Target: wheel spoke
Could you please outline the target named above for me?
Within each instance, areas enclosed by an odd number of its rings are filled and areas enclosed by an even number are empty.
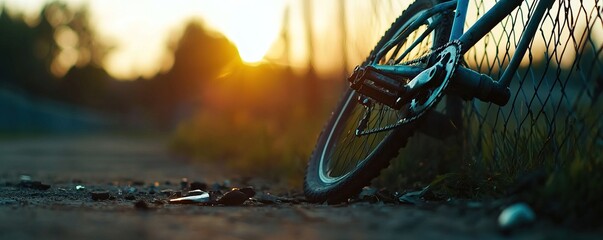
[[[404,53],[397,58],[394,62],[395,64],[399,63],[413,50],[414,50],[417,45],[422,42],[428,35],[432,33],[435,28],[441,21],[441,17],[435,20],[430,24],[428,26],[426,30],[406,49]]]
[[[371,111],[366,122],[366,129],[377,129],[393,125],[401,118],[405,116],[405,110],[395,110],[379,102],[374,102],[372,108],[367,108],[363,105],[356,102],[356,93],[350,93],[342,111],[348,111],[347,114],[340,115],[337,125],[332,127],[338,129],[328,134],[337,134],[326,143],[329,147],[325,148],[328,152],[324,154],[324,168],[321,176],[332,182],[336,182],[347,174],[353,171],[379,149],[381,145],[394,130],[390,130],[357,136],[356,130],[361,119],[365,117],[367,111]],[[420,59],[425,53],[429,52],[435,38],[428,36],[436,34],[435,30],[445,18],[437,13],[426,21],[421,23],[411,20],[403,25],[385,42],[380,49],[376,49],[376,57],[372,63],[381,62],[388,64],[397,64],[404,60],[415,58]]]

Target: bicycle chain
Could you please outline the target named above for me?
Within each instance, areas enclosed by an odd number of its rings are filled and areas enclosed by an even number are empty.
[[[395,123],[383,127],[366,130],[356,133],[356,136],[362,136],[382,132],[391,130],[413,121],[417,119],[423,115],[426,111],[424,110],[409,119],[404,118],[400,119]],[[440,54],[439,53],[446,48],[454,44],[458,47],[460,53],[462,49],[461,41],[455,40],[443,45],[430,52],[425,55],[415,59],[398,64],[401,65],[406,65],[415,64],[427,60],[436,53]],[[458,53],[454,69],[458,66],[461,54]],[[436,97],[440,98],[444,91],[444,89],[441,90]],[[441,88],[446,88],[449,81],[446,81],[444,86]],[[454,71],[450,77],[451,80],[454,75]]]

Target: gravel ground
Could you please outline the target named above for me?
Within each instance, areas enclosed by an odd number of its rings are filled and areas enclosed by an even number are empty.
[[[0,141],[0,239],[241,239],[387,239],[410,238],[443,239],[470,238],[487,239],[528,238],[532,239],[565,238],[587,238],[600,239],[602,232],[579,232],[557,226],[539,218],[534,224],[507,232],[500,231],[496,222],[501,206],[494,203],[479,203],[468,201],[416,205],[361,201],[337,205],[321,205],[307,203],[296,188],[285,191],[281,187],[273,187],[269,183],[247,179],[242,180],[222,169],[195,164],[169,154],[162,138],[150,137],[145,138],[105,135],[101,136],[71,136],[24,138]],[[169,200],[184,195],[197,188],[210,192],[213,199],[209,203],[175,204]],[[222,198],[234,187],[251,187],[255,193],[239,202],[225,202]]]

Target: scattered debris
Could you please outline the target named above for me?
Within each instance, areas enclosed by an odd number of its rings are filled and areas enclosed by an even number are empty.
[[[517,203],[512,205],[505,208],[500,214],[498,220],[499,227],[503,230],[510,230],[517,227],[529,225],[535,221],[536,217],[535,213],[533,211],[527,204],[523,203]]]
[[[399,195],[399,193],[397,192],[393,193],[385,189],[381,189],[376,193],[376,197],[377,197],[379,201],[381,201],[385,203],[398,203],[397,198]]]
[[[112,196],[106,191],[94,191],[90,193],[92,200],[97,201],[109,200],[108,199]]]
[[[201,203],[206,203],[210,202],[210,194],[206,192],[203,193],[198,195],[187,196],[173,199],[169,199],[169,203],[182,204]]]
[[[402,203],[418,205],[423,203],[422,197],[430,190],[430,186],[429,185],[419,191],[409,192],[405,194],[398,198],[399,202]]]
[[[254,196],[254,200],[264,204],[276,204],[281,202],[277,197],[271,194],[267,193],[260,193],[262,194],[257,194],[255,198]]]
[[[133,194],[137,192],[139,190],[135,187],[127,186],[129,187],[125,187],[124,190],[124,192],[127,194]]]
[[[245,201],[249,199],[248,195],[245,193],[237,189],[235,189],[226,193],[220,198],[217,201],[218,204],[228,205],[229,206],[233,206],[242,205]]]

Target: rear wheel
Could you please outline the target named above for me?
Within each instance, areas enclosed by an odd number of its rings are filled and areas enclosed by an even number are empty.
[[[374,178],[389,164],[389,160],[397,156],[399,148],[403,147],[414,131],[417,121],[389,130],[357,136],[356,132],[360,121],[365,122],[367,130],[383,128],[395,124],[406,114],[403,110],[396,110],[375,101],[370,101],[360,104],[358,99],[363,97],[352,89],[348,89],[320,136],[307,168],[304,184],[304,190],[307,200],[315,202],[322,202],[327,201],[331,203],[344,201],[356,194]],[[374,64],[392,65],[403,64],[411,62],[416,65],[425,65],[429,63],[413,61],[424,56],[432,50],[448,42],[452,15],[449,11],[432,13],[427,20],[419,22],[419,16],[440,2],[435,0],[417,0],[404,11],[386,32],[363,65]]]

